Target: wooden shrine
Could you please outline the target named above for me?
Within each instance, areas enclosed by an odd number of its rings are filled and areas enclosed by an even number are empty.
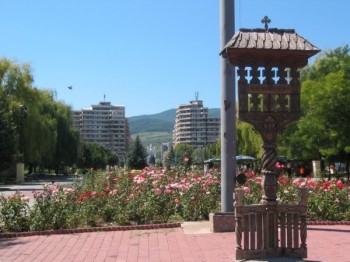
[[[277,134],[288,124],[300,118],[300,92],[299,69],[306,66],[310,57],[321,51],[291,29],[269,29],[267,24],[271,21],[266,17],[261,21],[265,24],[265,29],[240,29],[225,46],[221,53],[223,57],[228,59],[229,63],[237,68],[238,80],[238,115],[240,120],[251,124],[262,137],[263,141],[262,172],[263,177],[262,182],[264,195],[259,205],[243,206],[242,193],[238,189],[236,195],[235,210],[237,246],[236,251],[236,259],[247,259],[256,257],[279,256],[289,256],[303,258],[307,256],[306,239],[306,192],[301,193],[301,202],[297,205],[281,205],[276,201],[277,197],[278,182],[275,167],[277,158],[276,145]],[[284,227],[279,231],[278,226]]]

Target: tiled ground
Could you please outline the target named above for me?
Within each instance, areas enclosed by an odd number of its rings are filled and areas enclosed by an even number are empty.
[[[155,261],[179,261],[204,261],[213,262],[220,261],[225,262],[234,261],[235,251],[235,233],[222,233],[186,234],[182,228],[170,228],[168,229],[138,230],[107,232],[82,233],[76,234],[22,237],[16,238],[0,239],[0,262],[11,261],[85,261]],[[328,261],[343,262],[350,261],[350,226],[338,225],[316,226],[309,226],[308,235],[308,258],[304,261]],[[277,259],[272,261],[283,261],[283,259]]]

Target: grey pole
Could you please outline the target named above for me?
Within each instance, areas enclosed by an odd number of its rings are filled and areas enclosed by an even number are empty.
[[[236,163],[235,159],[236,155],[235,143],[236,131],[235,84],[235,68],[229,65],[228,59],[221,58],[221,81],[222,85],[221,106],[221,212],[233,212],[233,197],[236,173]],[[234,34],[234,0],[220,0],[220,13],[221,51]]]

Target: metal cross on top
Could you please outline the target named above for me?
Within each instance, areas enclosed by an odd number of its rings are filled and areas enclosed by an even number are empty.
[[[271,23],[271,19],[268,18],[268,16],[266,16],[260,21],[265,24],[265,30],[268,31],[268,24]]]

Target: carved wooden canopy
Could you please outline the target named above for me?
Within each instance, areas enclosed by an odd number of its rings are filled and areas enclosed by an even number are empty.
[[[274,142],[278,132],[288,123],[297,120],[300,116],[300,90],[299,73],[298,69],[306,65],[310,57],[321,51],[291,29],[240,29],[226,45],[220,54],[229,60],[230,64],[238,68],[238,103],[239,101],[238,114],[240,119],[253,125],[257,131],[261,134],[265,142]]]

